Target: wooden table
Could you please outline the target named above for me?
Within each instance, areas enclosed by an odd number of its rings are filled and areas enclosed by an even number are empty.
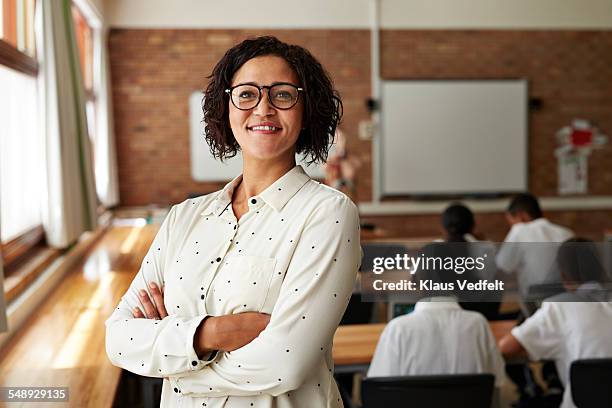
[[[364,371],[370,363],[380,336],[387,323],[375,324],[344,325],[339,327],[335,333],[333,347],[333,356],[336,372],[349,372]],[[509,320],[505,321],[493,321],[489,323],[494,336],[498,342],[504,336],[509,333],[516,324],[516,320]]]

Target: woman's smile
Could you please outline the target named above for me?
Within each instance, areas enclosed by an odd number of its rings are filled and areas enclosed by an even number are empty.
[[[248,126],[247,125],[247,130],[256,134],[275,134],[281,131],[283,127],[273,122],[263,122]]]

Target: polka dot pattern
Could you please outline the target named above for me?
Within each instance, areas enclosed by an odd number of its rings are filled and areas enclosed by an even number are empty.
[[[141,375],[169,377],[164,383],[174,407],[182,397],[184,406],[292,408],[331,397],[330,406],[335,405],[338,392],[327,362],[331,355],[332,326],[326,320],[338,322],[347,304],[337,299],[347,299],[351,293],[360,256],[357,208],[344,195],[308,179],[301,168],[296,167],[267,189],[248,200],[249,211],[238,220],[234,216],[229,199],[232,182],[221,192],[190,200],[173,207],[161,228],[132,286],[138,290],[151,281],[165,285],[165,304],[170,316],[153,323],[146,319],[132,319],[134,297],[128,292],[109,320],[107,336],[109,354],[115,364]],[[267,334],[240,352],[197,357],[194,351],[185,348],[203,317],[252,311],[270,313],[275,306],[285,321],[271,322],[267,329]],[[295,382],[290,365],[305,359],[316,362],[313,373],[302,373],[311,380],[297,389],[290,389]],[[252,397],[228,397],[223,396],[240,394],[251,393]],[[269,398],[269,393],[284,394],[282,398]],[[207,370],[201,368],[212,363]]]

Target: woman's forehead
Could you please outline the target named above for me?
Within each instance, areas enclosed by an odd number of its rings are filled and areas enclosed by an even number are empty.
[[[261,85],[268,85],[277,82],[287,82],[297,84],[299,81],[297,75],[284,58],[277,56],[259,56],[251,59],[244,63],[235,73],[232,81],[232,85],[240,83],[252,82]]]

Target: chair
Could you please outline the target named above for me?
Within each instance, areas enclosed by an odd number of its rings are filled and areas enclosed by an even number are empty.
[[[372,318],[373,307],[374,303],[370,302],[361,302],[361,294],[352,294],[344,314],[339,325],[366,324],[371,322]]]
[[[600,359],[589,359],[577,360],[573,362],[570,368],[570,379],[572,398],[575,404],[578,408],[605,407],[612,407],[612,358],[604,358]]]
[[[362,392],[363,408],[400,408],[404,407],[411,408],[417,407],[436,408],[489,408],[492,402],[494,387],[494,376],[490,374],[455,374],[451,375],[439,375],[366,378],[362,383]]]

